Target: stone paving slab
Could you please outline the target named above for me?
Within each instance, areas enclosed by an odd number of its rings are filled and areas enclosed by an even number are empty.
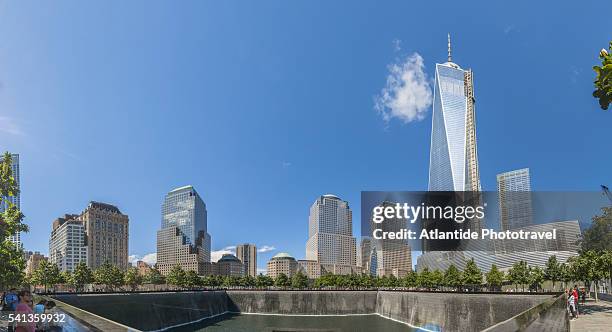
[[[612,302],[600,300],[596,303],[594,299],[590,299],[586,301],[585,305],[579,305],[579,315],[577,319],[570,322],[570,328],[571,332],[612,331]]]

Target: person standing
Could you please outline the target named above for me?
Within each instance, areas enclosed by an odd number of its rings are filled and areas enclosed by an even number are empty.
[[[575,304],[576,318],[579,316],[578,304],[579,298],[578,287],[576,284],[573,289],[573,293],[575,301]]]
[[[15,314],[25,314],[26,321],[32,317],[33,311],[31,306],[32,300],[32,295],[29,290],[23,290],[18,293],[19,303],[16,307]],[[35,322],[23,322],[17,323],[14,332],[35,332]]]
[[[568,297],[568,308],[570,313],[572,317],[571,320],[575,320],[576,318],[576,310],[575,303],[576,299],[572,290],[573,289],[569,289],[565,291]]]

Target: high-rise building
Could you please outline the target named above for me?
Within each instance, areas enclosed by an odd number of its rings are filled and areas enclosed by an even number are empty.
[[[465,70],[452,61],[451,53],[450,34],[448,40],[448,61],[442,64],[436,64],[433,107],[429,178],[429,191],[480,191],[481,187],[480,182],[478,164],[476,139],[473,80],[472,71],[469,69]]]
[[[15,180],[17,188],[21,191],[20,184],[20,169],[19,154],[11,154],[11,169],[13,177]],[[15,195],[10,197],[4,197],[0,203],[0,213],[5,211],[8,206],[8,202],[14,204],[20,211],[20,192]],[[20,232],[17,232],[9,237],[9,241],[13,242],[17,247],[23,249],[23,244],[21,240],[21,236]],[[0,161],[1,163],[4,159],[3,155],[0,155]]]
[[[367,267],[366,271],[373,272],[378,276],[388,276],[393,275],[396,277],[402,277],[412,270],[412,263],[411,248],[406,239],[366,239],[372,242],[370,243],[369,262],[366,262]],[[375,229],[379,229],[383,232],[394,233],[399,232],[407,227],[405,221],[394,218],[387,218],[385,222],[377,224],[371,222],[371,234]],[[388,206],[395,206],[396,203],[385,201],[380,205],[384,208]]]
[[[241,244],[236,247],[236,256],[244,265],[245,275],[257,276],[257,247],[253,244]]]
[[[83,222],[79,220],[77,215],[67,215],[54,221],[49,243],[49,262],[57,265],[61,271],[74,271],[79,262],[88,262],[88,249],[85,228]]]
[[[327,264],[356,266],[356,240],[352,233],[352,214],[348,202],[341,200],[338,196],[328,194],[319,197],[313,204],[310,209],[309,224],[309,238],[306,245],[306,259],[316,261],[322,264]]]
[[[91,201],[85,210],[80,214],[78,218],[83,224],[86,235],[88,250],[88,265],[91,269],[95,269],[107,262],[124,270],[128,269],[128,263],[129,217],[121,212],[116,206],[104,203]]]
[[[502,173],[497,175],[497,183],[500,219],[500,226],[502,231],[513,229],[521,228],[532,224],[532,210],[531,189],[529,168],[526,168]]]
[[[433,191],[467,192],[476,193],[481,191],[477,148],[475,116],[475,102],[473,82],[473,72],[469,69],[463,69],[457,64],[452,61],[450,34],[448,34],[448,58],[446,63],[436,64],[434,90],[428,190]],[[424,244],[423,253],[418,259],[422,262],[444,262],[458,266],[463,266],[467,260],[463,251],[430,251],[427,244]],[[470,205],[475,206],[479,204],[479,195],[470,194],[462,198],[466,200],[463,205]],[[471,220],[470,229],[475,230],[481,229],[482,225],[480,220]],[[469,251],[476,255],[486,254],[479,250]]]
[[[191,186],[185,186],[173,190],[166,194],[162,207],[161,229],[157,235],[157,266],[161,273],[165,275],[176,265],[180,265],[184,270],[193,270],[202,275],[210,273],[210,266],[211,239],[207,231],[207,212],[205,203],[195,189]]]
[[[43,255],[39,252],[35,252],[30,255],[29,256],[26,262],[26,267],[25,272],[27,276],[32,275],[33,272],[38,269],[39,266],[42,261],[45,261],[49,259]]]

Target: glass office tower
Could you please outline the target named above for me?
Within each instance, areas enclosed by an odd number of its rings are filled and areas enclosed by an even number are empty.
[[[480,191],[480,185],[476,143],[473,84],[471,70],[465,70],[452,62],[450,54],[450,36],[449,39],[449,53],[448,62],[441,64],[436,64],[435,76],[433,110],[429,178],[429,191]]]
[[[207,212],[205,203],[195,189],[191,186],[185,186],[170,191],[166,196],[162,205],[162,229],[176,227],[185,238],[185,244],[202,247],[204,251],[204,262],[210,262],[210,247],[211,245],[210,236],[207,232]]]

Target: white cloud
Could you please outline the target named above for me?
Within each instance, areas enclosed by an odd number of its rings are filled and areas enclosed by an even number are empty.
[[[25,134],[21,128],[15,121],[13,118],[5,116],[0,116],[0,132],[3,133],[11,135],[20,136],[24,136]]]
[[[228,246],[220,250],[212,251],[211,254],[211,260],[212,262],[216,262],[225,254],[230,254],[235,255],[235,250],[236,246]]]
[[[432,94],[430,82],[424,70],[424,60],[417,52],[407,57],[402,61],[399,61],[388,66],[389,74],[387,78],[386,85],[375,99],[375,108],[382,116],[385,122],[389,122],[392,118],[396,118],[406,123],[423,120],[432,102]]]
[[[257,268],[257,274],[262,274],[266,275],[267,273],[267,269],[265,268]]]
[[[276,249],[274,246],[273,246],[264,245],[258,249],[258,253],[264,253],[272,251]]]
[[[394,51],[399,52],[401,49],[401,40],[397,39],[394,39],[392,43],[393,43]]]
[[[149,265],[154,265],[157,261],[157,253],[150,253],[143,256],[142,256],[134,254],[129,256],[128,260],[131,265],[136,265],[137,261],[143,261]]]
[[[518,33],[518,30],[517,30],[515,25],[513,24],[509,25],[504,28],[504,34],[508,35],[509,34],[512,32],[517,31]]]

